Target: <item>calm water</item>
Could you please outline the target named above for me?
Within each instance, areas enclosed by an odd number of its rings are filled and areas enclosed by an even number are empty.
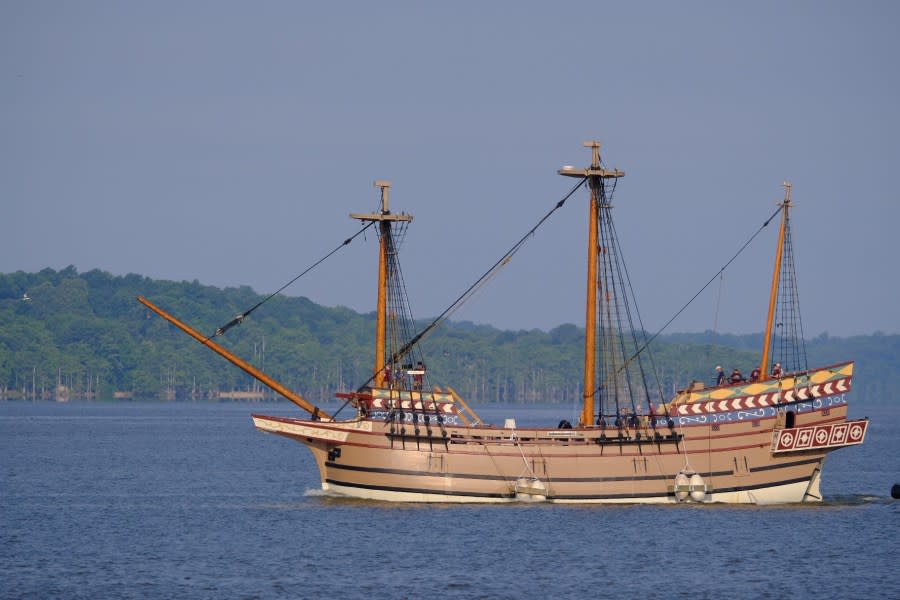
[[[872,417],[866,445],[834,453],[827,461],[823,485],[825,505],[780,507],[581,507],[542,505],[473,506],[401,505],[333,499],[320,496],[312,457],[301,445],[253,430],[250,412],[297,415],[290,405],[207,404],[1,403],[0,408],[0,595],[4,598],[547,598],[900,598],[900,500],[890,499],[891,484],[900,482],[900,410],[893,407],[853,408],[850,415]],[[493,423],[514,415],[520,423],[554,424],[567,415],[554,408],[505,408],[479,411]]]

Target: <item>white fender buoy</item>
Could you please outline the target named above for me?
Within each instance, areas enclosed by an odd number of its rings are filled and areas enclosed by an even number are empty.
[[[675,477],[674,491],[676,498],[679,502],[683,502],[688,498],[690,491],[690,472],[680,471]]]
[[[696,502],[701,502],[705,500],[707,489],[704,481],[702,477],[699,473],[694,473],[690,478],[690,498]]]
[[[515,484],[516,498],[522,501],[546,501],[547,489],[546,484],[537,478],[530,478],[522,477],[517,479]]]

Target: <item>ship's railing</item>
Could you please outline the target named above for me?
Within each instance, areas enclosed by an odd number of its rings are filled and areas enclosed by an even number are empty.
[[[669,404],[671,408],[707,402],[719,403],[726,400],[754,400],[766,405],[787,403],[799,400],[805,400],[849,391],[851,387],[854,363],[848,362],[826,367],[788,374],[780,378],[771,378],[763,380],[718,386],[705,386],[700,382],[695,382],[690,388],[679,391]]]

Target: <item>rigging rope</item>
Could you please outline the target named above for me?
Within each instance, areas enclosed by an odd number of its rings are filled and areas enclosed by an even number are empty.
[[[717,333],[717,327],[720,308],[722,292],[723,285],[724,279],[724,270],[719,273],[719,287],[717,295],[716,304],[713,327],[712,330],[713,334]]]
[[[798,288],[795,269],[790,221],[788,220],[785,227],[785,231],[782,266],[779,281],[779,302],[775,327],[777,332],[780,328],[780,335],[773,336],[770,349],[774,357],[775,353],[776,338],[779,340],[779,359],[782,363],[783,368],[788,372],[808,370],[808,365],[801,317],[799,306]]]
[[[226,331],[233,327],[242,323],[245,318],[262,305],[291,285],[310,271],[329,258],[339,250],[345,246],[349,245],[354,239],[370,228],[375,221],[371,221],[352,236],[343,241],[343,242],[291,280],[252,307],[246,311],[237,315],[224,325],[216,329],[215,333],[209,336],[207,340],[223,335]]]
[[[636,299],[636,295],[629,274],[626,263],[620,259],[618,266],[624,274],[624,279],[620,274],[620,279],[627,285],[628,293],[634,301],[634,310],[640,329],[642,339],[646,341],[646,332]],[[655,363],[652,354],[648,350],[651,371],[655,378],[660,400],[665,406],[665,399]],[[632,322],[630,305],[626,302],[625,306],[632,335],[631,348],[637,348],[639,341]],[[639,361],[639,367],[647,401],[650,409],[654,408],[649,394],[650,390],[646,383],[647,379],[643,364]],[[621,258],[624,254],[621,249],[621,244],[615,229],[614,223],[610,220],[610,229],[613,235],[613,240],[616,247],[616,255]],[[634,403],[632,398],[632,408],[635,408]]]
[[[426,327],[416,335],[393,355],[387,365],[396,362],[406,354],[429,333],[445,320],[502,268],[508,264],[513,256],[546,220],[556,211],[561,208],[565,203],[588,179],[583,178],[545,215],[497,261],[477,280]],[[360,391],[374,379],[374,374],[357,390]]]
[[[644,343],[616,372],[607,378],[607,380],[616,375],[624,369],[648,347],[669,325],[676,320],[681,313],[685,310],[707,289],[730,265],[771,222],[782,210],[784,206],[780,206],[740,248],[712,278],[683,306],[655,333],[648,339]],[[595,391],[596,394],[606,385],[606,381],[602,381]]]
[[[394,353],[378,371],[374,373],[362,384],[357,388],[357,392],[361,392],[374,380],[377,375],[385,370],[388,366],[396,363],[404,356],[429,333],[445,320],[466,301],[510,262],[513,256],[536,231],[553,213],[562,208],[565,203],[589,178],[585,177],[575,184],[567,194],[525,234],[497,261],[425,328],[413,337],[402,347]],[[334,414],[332,422],[350,401],[349,397]]]

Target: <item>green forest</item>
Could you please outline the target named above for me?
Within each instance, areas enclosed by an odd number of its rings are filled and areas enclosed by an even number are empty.
[[[133,274],[118,277],[96,269],[82,274],[73,268],[0,274],[0,399],[105,399],[120,398],[186,400],[273,397],[250,377],[143,307],[135,299],[141,295],[206,335],[264,299],[248,286],[222,289],[193,282],[160,281]],[[540,330],[507,331],[467,322],[446,322],[422,342],[431,384],[453,386],[465,399],[478,403],[573,403],[581,399],[583,328],[567,323],[547,332]],[[343,307],[322,307],[305,298],[279,295],[267,302],[241,324],[216,341],[314,403],[330,399],[335,392],[353,390],[368,380],[373,366],[374,313],[361,314]],[[705,333],[659,335],[650,348],[663,390],[681,389],[694,380],[711,383],[715,364],[749,370],[758,358],[763,336]],[[824,334],[806,342],[810,367],[855,359],[854,398],[867,403],[891,402],[900,387],[900,335],[872,334],[837,339]]]

